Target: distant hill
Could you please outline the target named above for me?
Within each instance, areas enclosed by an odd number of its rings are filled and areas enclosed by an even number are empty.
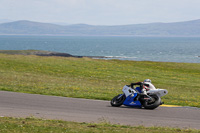
[[[84,24],[80,24],[68,25],[66,26],[47,23],[34,22],[25,20],[20,20],[22,21],[18,21],[0,24],[0,35],[6,35],[4,34],[11,35],[63,35],[75,35],[73,36],[89,35],[116,36],[120,35],[123,36],[130,36],[128,35],[137,36],[200,36],[200,20],[187,21],[183,22],[167,23],[160,23],[138,24],[127,25],[113,26],[97,26]]]

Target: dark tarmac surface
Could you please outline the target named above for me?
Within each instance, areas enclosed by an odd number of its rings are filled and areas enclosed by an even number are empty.
[[[191,128],[200,129],[200,109],[191,107],[159,107],[153,110],[149,110],[133,108],[128,107],[124,106],[118,107],[111,107],[110,102],[111,101],[92,100],[73,98],[50,96],[31,94],[18,93],[12,92],[0,91],[0,117],[6,116],[15,117],[31,117],[33,116],[37,118],[54,119],[69,121],[84,122],[109,122],[113,124],[129,125],[136,126],[143,125],[148,127],[151,126],[160,126],[180,128]]]

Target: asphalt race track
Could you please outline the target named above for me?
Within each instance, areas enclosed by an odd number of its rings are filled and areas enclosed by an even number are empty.
[[[152,126],[162,126],[182,128],[191,128],[200,129],[200,108],[184,107],[159,107],[154,110],[149,110],[133,108],[123,106],[121,107],[111,107],[110,101],[92,100],[73,98],[61,97],[30,94],[18,93],[12,92],[0,91],[0,117],[6,116],[17,117],[29,117],[33,116],[39,118],[52,119],[56,119],[69,121],[84,122],[109,122],[115,124],[128,125],[139,126],[137,125]]]

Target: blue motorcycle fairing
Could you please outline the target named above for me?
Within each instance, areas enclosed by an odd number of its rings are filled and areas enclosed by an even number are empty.
[[[135,89],[140,93],[142,93],[141,89],[139,88],[141,87],[136,87]]]
[[[142,107],[141,103],[139,102],[141,101],[134,101],[134,98],[139,94],[135,93],[131,95],[130,95],[127,97],[126,98],[124,102],[122,103],[127,106],[138,107]]]

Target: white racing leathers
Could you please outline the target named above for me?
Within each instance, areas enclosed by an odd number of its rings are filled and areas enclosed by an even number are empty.
[[[152,83],[148,82],[144,82],[142,88],[142,90],[141,90],[143,94],[146,94],[147,96],[147,91],[151,90],[155,90],[156,89],[154,85]]]

